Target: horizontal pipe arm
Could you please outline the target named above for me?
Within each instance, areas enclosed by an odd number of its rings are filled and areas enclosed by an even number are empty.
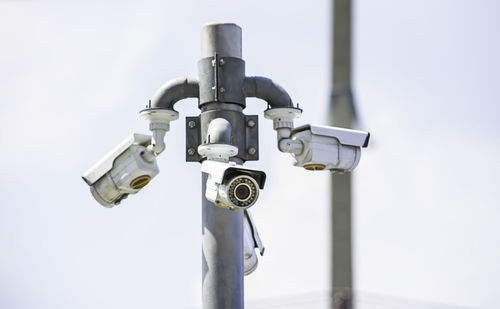
[[[167,109],[173,110],[174,104],[178,101],[187,98],[199,98],[199,84],[197,79],[181,77],[169,81],[160,87],[154,95],[151,104],[150,108],[154,108]]]
[[[253,77],[245,77],[243,88],[244,93],[246,97],[256,97],[265,101],[269,104],[271,108],[293,107],[293,103],[289,95],[286,90],[272,80],[265,77],[255,76]]]

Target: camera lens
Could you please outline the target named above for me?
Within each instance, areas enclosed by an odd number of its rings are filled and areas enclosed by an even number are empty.
[[[258,195],[258,186],[255,180],[250,177],[245,175],[241,175],[234,178],[229,182],[228,195],[230,202],[236,207],[241,208],[245,208],[249,207],[254,204],[257,199]]]
[[[241,201],[244,201],[250,198],[251,194],[251,189],[249,185],[245,183],[239,183],[234,190],[234,195],[236,195],[236,198]]]
[[[249,198],[250,197],[251,189],[247,184],[243,183],[239,184],[238,184],[235,189],[235,195],[238,200],[243,201]]]

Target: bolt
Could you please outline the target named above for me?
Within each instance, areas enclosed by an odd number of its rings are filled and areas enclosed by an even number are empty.
[[[251,119],[247,122],[247,126],[251,128],[255,127],[256,124],[255,120]]]
[[[192,129],[192,128],[196,127],[196,122],[192,120],[188,122],[188,127]]]
[[[196,152],[194,148],[189,148],[187,151],[188,155],[191,156],[195,155]]]
[[[222,57],[219,61],[219,65],[222,66],[225,64],[224,58],[223,60]]]
[[[221,93],[224,93],[225,92],[225,88],[222,87],[219,89]]]
[[[257,151],[254,147],[252,147],[248,149],[248,153],[251,155],[255,155]]]

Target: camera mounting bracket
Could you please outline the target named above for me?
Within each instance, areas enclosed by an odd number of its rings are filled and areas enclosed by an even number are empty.
[[[243,115],[243,121],[234,117],[223,117],[230,122],[233,128],[237,128],[244,125],[245,133],[245,140],[232,140],[231,145],[238,147],[238,152],[235,156],[245,161],[255,161],[259,159],[258,136],[258,115]],[[186,146],[185,150],[187,162],[200,162],[203,160],[203,156],[199,154],[197,150],[199,146],[203,144],[203,140],[201,135],[200,116],[196,116],[194,117],[186,117]]]

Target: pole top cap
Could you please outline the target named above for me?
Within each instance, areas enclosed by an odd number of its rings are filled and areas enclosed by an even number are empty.
[[[205,25],[202,29],[202,58],[212,57],[217,54],[223,57],[227,57],[242,58],[242,28],[233,23],[226,23],[218,22],[216,23],[210,23]]]

